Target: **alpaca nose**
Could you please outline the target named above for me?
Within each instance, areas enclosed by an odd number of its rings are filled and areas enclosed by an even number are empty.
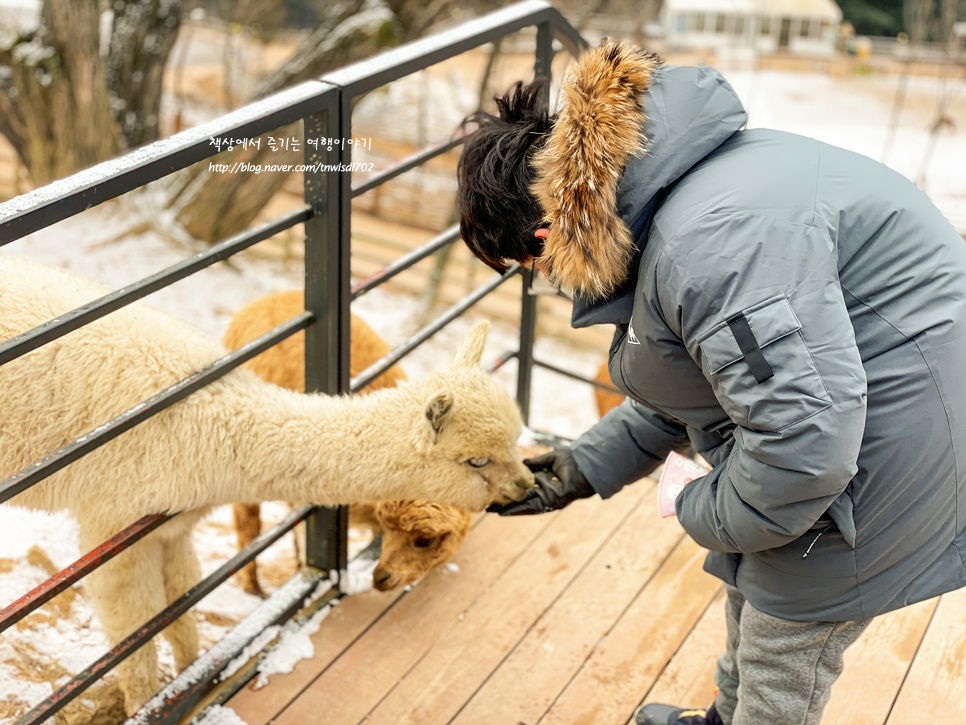
[[[390,581],[392,577],[391,574],[380,566],[377,566],[373,572],[373,586],[379,591],[387,591],[393,588]]]

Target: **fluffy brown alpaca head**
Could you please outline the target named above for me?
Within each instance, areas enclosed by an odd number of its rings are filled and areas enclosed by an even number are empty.
[[[373,585],[377,590],[386,591],[412,583],[448,560],[464,540],[470,529],[472,517],[469,512],[450,506],[419,500],[399,502],[382,502],[375,505],[374,515],[382,531],[382,550],[379,563],[373,573]]]

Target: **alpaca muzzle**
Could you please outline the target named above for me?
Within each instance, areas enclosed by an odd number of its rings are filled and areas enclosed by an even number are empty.
[[[390,591],[394,586],[392,574],[381,566],[377,566],[372,573],[373,586],[377,591]]]
[[[527,475],[514,479],[510,481],[500,489],[499,496],[493,503],[503,504],[523,500],[526,496],[528,491],[536,486],[532,474],[527,469]]]

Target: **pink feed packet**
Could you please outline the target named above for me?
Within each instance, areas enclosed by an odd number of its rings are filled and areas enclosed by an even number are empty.
[[[709,473],[709,469],[682,455],[671,452],[665,462],[663,470],[658,483],[658,509],[660,516],[665,517],[676,516],[674,501],[688,483]]]

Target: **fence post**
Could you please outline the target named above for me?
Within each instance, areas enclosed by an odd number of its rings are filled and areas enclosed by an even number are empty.
[[[343,172],[336,170],[343,159],[341,144],[333,146],[331,151],[321,143],[311,146],[308,139],[341,139],[341,90],[333,86],[326,94],[330,99],[325,110],[304,118],[305,165],[328,164],[328,170],[306,170],[304,174],[304,196],[314,213],[312,218],[305,222],[305,309],[314,314],[315,320],[305,331],[305,391],[332,394],[346,393],[349,388],[349,252],[347,244],[342,244],[342,229],[348,225],[348,219],[342,220]],[[306,521],[306,564],[322,570],[344,572],[347,567],[348,508],[340,507],[319,507]]]
[[[524,423],[529,425],[529,415],[534,342],[537,312],[537,297],[530,292],[534,272],[524,268],[521,272],[522,279],[520,338],[518,360],[517,400],[520,407]],[[535,77],[542,77],[548,79],[543,91],[549,102],[549,84],[553,54],[554,25],[551,20],[537,26],[536,44]]]

